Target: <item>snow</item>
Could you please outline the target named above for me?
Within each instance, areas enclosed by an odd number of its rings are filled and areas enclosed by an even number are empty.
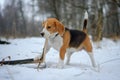
[[[115,42],[109,39],[104,38],[100,43],[100,48],[97,48],[97,47],[96,43],[93,43],[94,52],[94,56],[97,63],[97,69],[92,68],[91,63],[89,57],[85,51],[83,50],[79,52],[75,52],[72,56],[71,58],[70,65],[65,65],[63,69],[56,68],[56,67],[58,60],[59,55],[57,51],[56,51],[52,48],[49,52],[46,57],[46,61],[47,67],[44,69],[39,69],[39,71],[36,69],[37,65],[38,64],[31,64],[13,65],[6,65],[0,66],[0,80],[119,80],[120,78],[120,50],[120,41]],[[12,60],[20,59],[33,58],[41,54],[44,43],[45,40],[43,38],[39,38],[33,37],[34,38],[16,39],[12,39],[8,40],[12,43],[9,45],[0,45],[0,60],[10,55]],[[7,58],[6,60],[8,60]]]

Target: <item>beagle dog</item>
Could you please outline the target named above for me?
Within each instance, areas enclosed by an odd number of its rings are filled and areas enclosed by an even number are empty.
[[[88,54],[92,63],[92,66],[95,67],[96,67],[96,66],[93,53],[92,52],[92,47],[88,34],[86,32],[87,19],[84,20],[83,30],[82,31],[78,30],[74,30],[63,27],[65,26],[55,18],[48,18],[47,20],[43,22],[42,27],[43,25],[43,29],[41,33],[42,36],[45,37],[46,41],[44,42],[46,43],[44,47],[45,49],[43,57],[44,57],[44,62],[45,60],[46,53],[50,50],[51,46],[52,47],[56,50],[59,51],[59,61],[57,67],[62,68],[63,68],[64,64],[65,53],[67,57],[67,59],[66,64],[69,64],[70,60],[70,58],[72,54],[73,53],[77,51],[81,51],[79,50],[84,49]]]

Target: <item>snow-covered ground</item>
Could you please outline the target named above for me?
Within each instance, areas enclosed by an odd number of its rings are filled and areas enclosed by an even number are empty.
[[[120,41],[114,42],[111,40],[104,38],[100,43],[101,48],[97,48],[95,43],[93,43],[94,51],[94,55],[98,66],[96,70],[91,67],[91,63],[89,59],[89,57],[85,51],[83,50],[79,52],[77,52],[72,55],[70,65],[65,65],[63,69],[59,69],[55,67],[57,64],[59,55],[58,52],[53,49],[50,50],[46,57],[47,67],[44,69],[40,69],[38,72],[37,68],[36,70],[37,64],[31,64],[13,65],[6,65],[0,66],[0,80],[120,80]],[[40,54],[42,51],[42,50],[44,43],[44,39],[42,38],[27,38],[23,39],[12,39],[8,40],[12,43],[9,45],[0,45],[0,60],[1,60],[7,56],[11,56],[12,61],[13,60],[20,59],[33,58]]]

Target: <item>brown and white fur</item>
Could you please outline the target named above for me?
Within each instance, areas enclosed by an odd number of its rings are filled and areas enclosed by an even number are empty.
[[[62,68],[64,65],[64,61],[65,55],[66,53],[67,59],[66,64],[69,64],[71,55],[73,55],[71,54],[77,51],[81,51],[79,50],[84,49],[88,54],[92,63],[93,68],[94,67],[96,66],[93,53],[92,49],[92,45],[89,38],[88,34],[86,32],[87,19],[84,20],[84,24],[83,29],[82,31],[78,30],[72,30],[64,27],[64,25],[56,19],[54,18],[48,18],[47,20],[43,22],[42,27],[43,25],[43,29],[41,33],[41,34],[44,38],[45,36],[46,42],[44,42],[48,44],[45,44],[44,48],[45,48],[44,60],[45,62],[45,58],[46,54],[50,49],[52,46],[55,50],[59,51],[59,61],[57,67]]]

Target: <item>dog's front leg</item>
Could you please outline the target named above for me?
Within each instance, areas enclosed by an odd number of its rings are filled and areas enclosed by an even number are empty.
[[[57,66],[59,68],[63,68],[64,66],[64,59],[66,51],[66,48],[63,46],[60,48],[59,59]]]
[[[70,35],[69,31],[66,31],[63,36],[63,45],[61,46],[59,56],[60,56],[59,59],[58,66],[56,67],[63,68],[64,66],[64,59],[66,51],[67,47],[68,48],[70,40]]]

